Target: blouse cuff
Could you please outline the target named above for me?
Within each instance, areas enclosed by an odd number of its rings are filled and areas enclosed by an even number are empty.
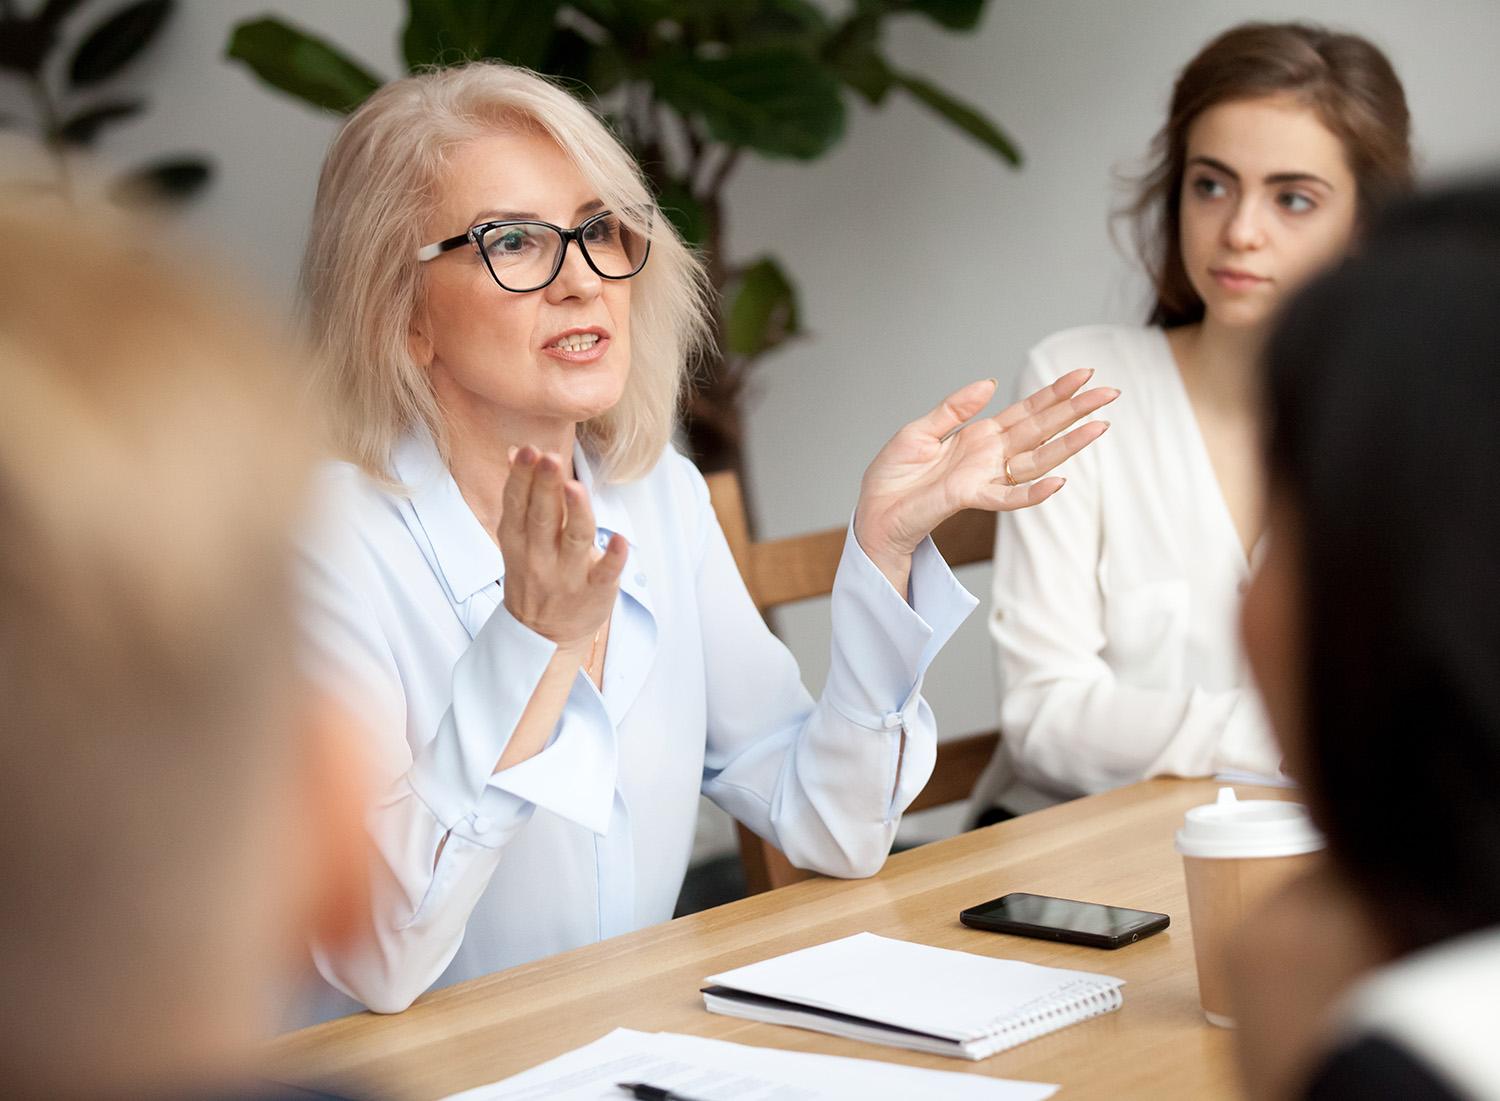
[[[832,655],[826,694],[832,705],[850,721],[875,730],[890,727],[911,707],[928,665],[979,601],[957,581],[929,537],[919,545],[912,557],[909,586],[910,602],[899,594],[858,544],[851,519],[832,594]]]
[[[434,738],[416,754],[407,776],[413,790],[446,829],[456,828],[476,811],[494,770],[537,685],[556,651],[555,644],[517,621],[501,603],[456,664],[452,675],[453,701]]]
[[[1280,776],[1282,754],[1271,733],[1269,722],[1259,699],[1253,691],[1245,689],[1238,692],[1220,741],[1217,766],[1218,770],[1238,770],[1268,777]]]
[[[607,832],[611,816],[617,777],[617,745],[613,726],[599,693],[581,669],[575,676],[565,710],[551,741],[540,753],[489,777],[485,802],[498,808],[540,806],[601,836]]]

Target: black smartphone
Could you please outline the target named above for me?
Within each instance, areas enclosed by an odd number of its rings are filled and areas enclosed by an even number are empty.
[[[1109,949],[1115,949],[1134,942],[1168,927],[1171,919],[1166,914],[1024,893],[1012,893],[960,912],[960,922],[974,928]]]

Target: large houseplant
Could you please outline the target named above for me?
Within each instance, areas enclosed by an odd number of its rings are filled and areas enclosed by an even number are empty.
[[[689,442],[704,469],[740,468],[742,431],[738,397],[752,364],[799,333],[797,293],[790,277],[772,256],[738,266],[729,261],[724,188],[745,153],[810,161],[828,151],[842,136],[849,93],[877,105],[893,92],[907,94],[1012,166],[1020,163],[1016,147],[992,121],[921,76],[898,69],[882,51],[882,35],[892,17],[915,14],[956,32],[975,28],[986,0],[856,0],[837,18],[805,0],[413,0],[401,41],[408,69],[493,57],[560,77],[604,114],[644,167],[664,209],[688,240],[702,249],[719,296],[716,352],[702,365],[687,424]],[[382,83],[372,71],[327,42],[268,15],[236,25],[226,52],[275,88],[333,112],[350,112]]]

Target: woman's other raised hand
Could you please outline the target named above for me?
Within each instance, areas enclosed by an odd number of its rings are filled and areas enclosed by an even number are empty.
[[[971,421],[995,394],[995,379],[976,381],[951,394],[930,413],[904,426],[879,452],[864,474],[855,521],[855,535],[867,555],[904,594],[911,554],[939,523],[966,507],[1005,512],[1040,504],[1063,486],[1064,478],[1043,476],[1105,433],[1109,422],[1092,422],[1059,434],[1117,398],[1120,391],[1105,387],[1081,391],[1094,372],[1079,368],[991,417]]]

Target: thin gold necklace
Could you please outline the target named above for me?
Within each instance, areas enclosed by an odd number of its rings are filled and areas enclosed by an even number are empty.
[[[594,668],[595,659],[597,651],[602,635],[604,628],[603,624],[599,629],[597,629],[592,641],[586,671],[591,680],[595,677]],[[601,674],[596,682],[602,681],[602,669]]]

